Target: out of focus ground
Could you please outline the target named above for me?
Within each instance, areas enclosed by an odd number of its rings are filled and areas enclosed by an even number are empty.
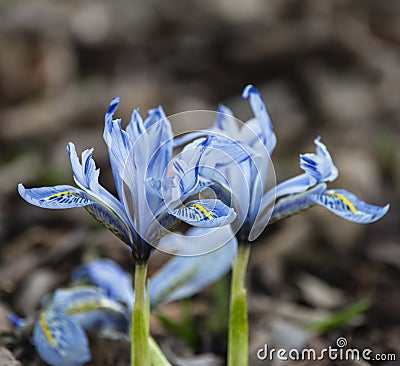
[[[265,344],[288,348],[305,344],[318,350],[335,344],[337,337],[345,337],[353,348],[370,348],[375,353],[396,353],[397,361],[348,362],[355,365],[400,365],[400,246],[399,242],[400,132],[400,2],[394,0],[310,1],[278,0],[175,2],[150,1],[147,5],[120,0],[113,2],[0,1],[0,330],[11,330],[4,313],[11,309],[21,316],[34,316],[42,296],[67,283],[71,272],[90,257],[103,256],[113,258],[128,270],[133,268],[128,249],[82,210],[50,211],[30,206],[17,195],[16,186],[21,180],[27,186],[36,186],[73,183],[65,147],[72,140],[79,150],[93,146],[103,185],[112,189],[112,180],[102,133],[104,112],[111,98],[118,95],[122,100],[119,115],[127,121],[132,108],[139,106],[142,112],[161,103],[167,115],[194,109],[215,109],[220,101],[231,108],[243,120],[250,118],[250,110],[240,96],[243,87],[251,82],[262,91],[279,140],[274,159],[278,181],[299,173],[297,154],[314,150],[312,139],[319,135],[328,146],[341,175],[332,187],[349,189],[367,202],[383,205],[390,202],[392,206],[387,216],[378,223],[366,226],[349,223],[317,208],[272,226],[262,242],[255,244],[249,268],[250,352],[251,365],[278,365],[277,361],[257,360],[256,351]],[[175,365],[224,365],[226,346],[224,311],[227,279],[184,304],[171,304],[160,310],[171,320],[182,323],[187,308],[196,315],[185,326],[192,335],[189,340],[153,318],[152,332]],[[124,365],[128,355],[126,345],[92,339],[93,365]],[[348,321],[336,320],[309,334],[303,329],[361,301],[368,304],[366,311]],[[8,348],[22,365],[42,365],[28,341]],[[345,364],[325,359],[314,364],[323,365]],[[159,261],[156,255],[151,263],[151,272],[157,269]],[[3,364],[13,365],[12,357]]]

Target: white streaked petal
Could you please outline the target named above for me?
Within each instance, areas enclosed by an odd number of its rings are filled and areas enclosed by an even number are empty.
[[[335,214],[347,220],[358,223],[365,224],[377,221],[386,214],[389,208],[389,204],[383,207],[368,204],[346,190],[329,190],[324,193],[325,194],[315,195],[311,197],[314,202],[326,208]]]
[[[187,203],[185,207],[180,208],[170,211],[171,214],[180,220],[193,226],[206,227],[214,227],[226,225],[234,221],[236,215],[233,209],[227,206],[218,200],[210,199],[205,200],[197,200]]]
[[[199,247],[205,247],[203,252],[207,252],[206,246],[212,244],[210,249],[220,248],[209,253],[199,256],[191,257],[175,256],[169,261],[151,278],[149,287],[150,295],[150,301],[152,308],[160,303],[174,301],[189,297],[199,292],[206,286],[211,284],[227,273],[230,269],[237,250],[237,241],[232,231],[229,226],[213,229],[194,228],[188,231],[188,235],[178,237],[171,235],[164,238],[161,243],[161,247],[168,246],[168,241],[171,241],[170,246],[174,247],[179,253],[183,253],[187,255],[191,253],[195,254],[199,252]]]

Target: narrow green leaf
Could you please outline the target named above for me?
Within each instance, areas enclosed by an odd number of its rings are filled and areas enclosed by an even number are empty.
[[[319,322],[312,323],[308,328],[309,331],[314,332],[323,333],[333,329],[338,328],[343,325],[356,318],[365,312],[369,307],[369,301],[363,300],[338,311],[324,320]]]

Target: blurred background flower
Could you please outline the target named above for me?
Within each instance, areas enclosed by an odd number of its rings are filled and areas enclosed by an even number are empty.
[[[278,138],[274,161],[278,182],[298,174],[298,151],[314,151],[312,139],[319,134],[328,147],[341,174],[329,188],[345,187],[365,201],[377,205],[392,204],[384,219],[372,225],[362,226],[340,220],[322,208],[316,208],[272,226],[265,234],[263,243],[255,245],[249,268],[250,352],[253,358],[262,344],[289,342],[282,334],[292,334],[291,342],[299,342],[293,327],[307,325],[362,299],[369,299],[370,306],[361,319],[344,324],[308,340],[313,345],[330,344],[340,335],[352,340],[354,346],[399,353],[400,318],[398,311],[400,304],[399,190],[400,186],[400,49],[400,2],[392,0],[333,0],[329,1],[307,0],[164,2],[160,0],[134,4],[123,0],[113,1],[60,2],[20,0],[0,3],[0,147],[0,329],[10,329],[3,312],[11,307],[24,318],[38,309],[41,296],[66,283],[73,270],[89,258],[101,255],[115,260],[128,270],[131,265],[129,251],[79,209],[52,213],[29,206],[17,195],[17,183],[22,180],[29,187],[72,183],[65,145],[73,139],[79,151],[94,146],[96,163],[102,167],[101,182],[107,189],[113,190],[113,180],[101,134],[105,107],[113,96],[121,96],[120,117],[128,121],[133,105],[145,110],[161,104],[167,115],[194,109],[217,109],[219,101],[229,106],[239,119],[246,120],[253,114],[247,104],[241,101],[240,94],[245,85],[253,83],[263,95]],[[208,353],[208,365],[218,364],[225,352],[224,319],[220,316],[211,325],[205,321],[191,326],[190,348],[180,332],[153,318],[152,331],[163,347],[186,350],[187,354]],[[205,320],[226,287],[219,285],[193,298],[190,306],[196,320]],[[92,363],[100,366],[106,358],[116,365],[120,350],[91,342],[99,350]],[[185,307],[175,303],[160,309],[175,322],[185,319]],[[35,365],[33,347],[10,347],[18,358]],[[159,252],[151,262],[150,275],[166,260]],[[172,125],[175,133],[192,128],[208,128],[193,121],[193,126]]]

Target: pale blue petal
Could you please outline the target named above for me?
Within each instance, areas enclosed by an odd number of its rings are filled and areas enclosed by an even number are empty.
[[[204,227],[216,227],[230,224],[236,218],[236,214],[233,209],[227,206],[218,200],[210,199],[204,200],[195,200],[188,203],[184,207],[169,211],[171,214],[180,220],[185,222],[193,226]]]
[[[269,223],[272,223],[294,215],[315,205],[314,197],[323,194],[326,190],[327,186],[324,182],[305,192],[290,195],[282,198],[277,201],[273,208]]]
[[[154,246],[158,244],[161,238],[166,235],[172,230],[176,228],[181,222],[181,221],[171,214],[167,212],[162,212],[152,221],[148,227],[147,231],[143,237],[146,242]]]
[[[97,259],[84,266],[80,267],[73,273],[72,278],[75,281],[84,279],[102,289],[111,298],[118,301],[123,302],[130,307],[133,303],[134,297],[132,286],[132,277],[124,271],[121,267],[114,262],[108,259]]]
[[[86,330],[95,329],[101,329],[126,330],[128,326],[129,322],[130,311],[120,303],[106,296],[103,290],[97,287],[83,286],[79,286],[68,289],[58,289],[55,293],[48,308],[57,313],[61,313],[67,316]]]
[[[274,198],[279,198],[287,195],[299,193],[307,191],[310,188],[320,183],[336,180],[338,175],[338,171],[332,160],[330,155],[325,145],[321,142],[319,136],[313,141],[316,145],[316,154],[312,153],[302,154],[300,156],[300,167],[306,172],[284,181],[266,193],[263,197],[263,209],[271,204]]]
[[[106,112],[105,117],[105,121],[108,121],[113,119],[113,116],[118,107],[120,100],[120,98],[118,97],[114,97],[111,102]]]
[[[310,183],[314,185],[318,183],[325,182],[329,181],[330,182],[336,179],[338,175],[338,171],[334,164],[330,155],[325,145],[320,141],[320,137],[318,137],[313,141],[316,145],[316,154],[310,153],[300,155],[300,166],[312,180]]]
[[[237,120],[234,117],[232,110],[228,108],[222,104],[220,104],[217,113],[217,117],[215,121],[214,126],[215,127],[230,134],[232,133],[232,130],[237,132],[238,130]]]
[[[56,209],[65,209],[77,207],[84,207],[92,216],[115,234],[122,240],[129,245],[131,244],[130,230],[125,223],[112,209],[80,189],[71,186],[65,185],[27,189],[20,183],[18,187],[19,194],[29,203],[43,208]]]
[[[131,245],[134,241],[136,233],[132,228],[128,227],[127,223],[123,220],[113,211],[108,207],[101,203],[86,205],[85,209],[98,221],[106,228],[112,232],[122,240],[125,244]]]
[[[104,140],[107,145],[108,149],[110,162],[118,195],[122,201],[123,197],[123,190],[122,175],[124,171],[125,165],[131,150],[132,146],[128,133],[124,131],[121,127],[121,120],[116,120],[108,119],[105,126],[103,136]]]
[[[228,166],[234,163],[239,164],[250,159],[257,153],[251,149],[251,148],[233,139],[227,137],[223,135],[216,134],[208,137],[204,142],[198,145],[203,147],[205,152],[201,161],[202,165],[211,166],[215,166],[216,168],[220,168]]]
[[[389,208],[389,204],[383,207],[368,204],[356,197],[356,196],[345,190],[328,190],[322,194],[310,196],[315,203],[323,206],[335,214],[345,219],[353,222],[365,224],[377,221],[386,214]]]
[[[165,171],[172,158],[173,144],[173,136],[171,126],[162,108],[158,107],[159,108],[148,110],[148,117],[144,123],[147,130],[150,152],[147,169],[147,177],[150,178],[162,179],[166,171]]]
[[[263,200],[263,206],[267,206],[272,202],[274,198],[279,198],[288,195],[303,192],[310,188],[313,184],[314,180],[309,178],[311,177],[305,173],[299,175],[286,180],[278,184],[273,188],[268,191],[263,197],[262,202]]]
[[[131,231],[134,233],[135,231],[132,224],[132,220],[129,215],[123,204],[119,201],[110,193],[101,186],[98,182],[98,171],[95,166],[92,156],[92,150],[87,150],[82,153],[82,164],[80,163],[76,153],[75,147],[73,143],[69,143],[67,148],[71,161],[71,165],[76,183],[90,195],[95,200],[98,205],[87,207],[88,211],[92,213],[101,222],[107,227],[113,227],[115,221],[121,221],[122,225],[126,227],[127,232]],[[123,234],[117,227],[115,232],[120,232],[119,236],[121,237],[121,235],[125,238],[131,236]],[[126,241],[123,239],[127,244],[131,244],[130,241]],[[114,216],[118,216],[115,220]]]
[[[165,114],[161,106],[158,107],[153,109],[148,110],[148,116],[144,122],[144,128],[146,128],[148,130],[150,127],[166,118]]]
[[[21,328],[27,325],[27,324],[26,320],[18,316],[14,313],[12,312],[8,312],[7,315],[7,317],[12,324],[15,328]]]
[[[29,203],[38,207],[54,209],[64,209],[78,207],[83,207],[95,203],[95,201],[87,194],[83,191],[74,187],[67,185],[62,185],[51,187],[46,187],[27,189],[20,183],[18,186],[18,191],[22,198],[26,200]]]
[[[199,182],[199,163],[202,156],[202,150],[195,148],[191,149],[185,149],[172,160],[172,165],[174,176],[172,181],[167,177],[165,178],[163,187],[166,198],[169,202],[176,200],[184,200],[187,195],[192,195]],[[169,188],[164,184],[172,184]],[[171,193],[170,197],[168,190]]]
[[[168,236],[163,239],[164,244],[169,240],[173,246],[179,245],[179,253],[199,253],[199,247],[210,244],[215,248],[220,248],[209,253],[199,256],[192,257],[176,256],[169,261],[151,278],[149,286],[150,300],[151,306],[153,307],[160,303],[174,301],[189,297],[199,292],[205,287],[211,284],[227,273],[230,269],[237,250],[237,242],[235,237],[229,226],[225,226],[217,229],[208,229],[196,228],[188,231],[188,236],[180,236],[177,244],[177,239],[175,235]]]
[[[82,154],[82,163],[79,161],[74,144],[70,142],[67,146],[67,150],[69,155],[75,182],[85,191],[98,200],[103,202],[119,215],[122,217],[126,216],[122,204],[110,193],[101,186],[98,181],[99,171],[96,167],[92,155],[93,149],[85,150]]]
[[[140,114],[139,109],[135,109],[132,114],[131,117],[130,123],[128,125],[126,129],[126,131],[128,134],[132,144],[142,135],[145,130],[145,127],[143,123],[143,120]]]
[[[91,358],[87,337],[81,326],[68,317],[51,309],[48,309],[41,313],[35,324],[33,332],[33,343],[41,359],[50,365],[57,366],[77,366],[90,360]]]
[[[84,190],[89,190],[98,193],[98,189],[99,183],[98,184],[99,171],[96,167],[95,163],[92,157],[93,149],[87,149],[82,152],[82,163],[79,161],[74,144],[70,142],[67,146],[67,150],[70,158],[71,167],[73,172],[74,179],[77,185]]]
[[[210,129],[208,130],[203,130],[195,131],[188,133],[181,137],[175,137],[173,141],[173,147],[179,147],[184,145],[194,140],[199,138],[203,138],[208,135],[214,130]]]
[[[250,105],[257,120],[260,125],[259,133],[258,136],[266,147],[266,148],[270,155],[274,149],[276,145],[276,137],[273,131],[272,123],[267,111],[265,105],[259,92],[253,85],[247,85],[242,94],[243,99],[249,99]]]

